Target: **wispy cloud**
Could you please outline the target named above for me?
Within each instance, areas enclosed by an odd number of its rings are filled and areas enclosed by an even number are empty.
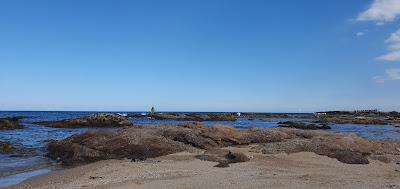
[[[374,0],[374,1],[367,10],[359,14],[356,20],[359,21],[370,21],[374,22],[378,25],[382,25],[386,22],[390,22],[395,20],[399,15],[400,17],[400,1],[398,0]]]
[[[392,69],[387,69],[386,71],[386,75],[384,76],[376,76],[372,78],[376,83],[386,83],[384,82],[389,81],[400,80],[400,68],[394,68]]]
[[[392,80],[400,80],[400,69],[388,69],[390,70],[386,70],[386,72],[388,76],[389,79]]]
[[[357,37],[361,37],[362,36],[366,34],[363,32],[357,32],[356,35]]]

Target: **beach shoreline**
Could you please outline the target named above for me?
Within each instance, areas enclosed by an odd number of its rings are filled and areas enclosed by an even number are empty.
[[[31,178],[19,184],[8,187],[10,189],[33,188],[39,189],[62,188],[177,188],[361,188],[400,188],[400,166],[395,163],[385,163],[370,159],[370,164],[364,165],[345,164],[331,158],[308,152],[303,152],[290,154],[282,153],[272,155],[253,152],[251,146],[229,147],[224,149],[245,153],[251,158],[250,162],[236,163],[226,168],[213,167],[219,163],[208,161],[203,161],[194,157],[199,153],[181,152],[137,162],[126,159],[118,160],[105,160],[64,170],[56,171]]]

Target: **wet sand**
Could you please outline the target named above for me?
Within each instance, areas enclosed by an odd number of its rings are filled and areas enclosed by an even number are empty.
[[[217,162],[204,161],[194,158],[196,154],[185,152],[178,153],[147,160],[143,162],[132,162],[128,160],[107,160],[34,177],[10,188],[18,189],[23,188],[38,188],[43,189],[58,188],[105,188],[189,188],[294,188],[302,188],[306,189],[315,188],[357,188],[361,189],[392,188],[400,188],[400,165],[393,163],[388,164],[373,160],[367,165],[355,165],[345,164],[334,159],[308,152],[268,155],[252,152],[249,147],[241,148],[228,147],[229,150],[243,152],[253,158],[248,162],[230,164],[230,167],[224,168],[213,167]]]

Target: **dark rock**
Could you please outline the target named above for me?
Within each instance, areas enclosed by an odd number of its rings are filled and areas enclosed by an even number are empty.
[[[338,150],[328,155],[328,157],[335,158],[339,161],[343,163],[350,164],[369,164],[369,160],[361,153],[357,152],[353,152],[346,150]]]
[[[229,151],[222,149],[211,149],[206,151],[205,150],[204,154],[196,156],[196,158],[197,158],[204,161],[209,161],[218,162],[220,163],[213,167],[229,167],[229,164],[234,163],[246,162],[250,160],[250,159],[246,154],[239,152],[235,152]]]
[[[10,153],[14,151],[15,149],[10,143],[6,142],[0,141],[0,153]]]
[[[223,168],[230,167],[228,162],[219,162],[218,164],[213,167]]]
[[[19,122],[19,120],[25,118],[20,116],[18,117],[4,118],[0,118],[0,130],[8,130],[19,129],[23,129],[24,127]]]
[[[331,129],[331,127],[325,124],[318,125],[314,124],[310,124],[302,123],[288,121],[286,122],[278,122],[279,126],[280,127],[293,128],[307,130],[316,130],[320,129],[322,130]]]
[[[233,163],[246,162],[250,160],[250,159],[246,154],[238,152],[233,152],[229,151],[229,152],[226,156],[227,160],[228,158],[229,163]]]
[[[104,177],[98,176],[90,176],[89,179],[102,179]]]
[[[111,114],[94,114],[96,115],[92,115],[74,119],[67,119],[59,121],[39,122],[34,123],[37,124],[44,125],[46,126],[58,128],[75,128],[96,127],[115,127],[130,126],[134,125],[132,123],[128,121],[127,117],[119,115]]]

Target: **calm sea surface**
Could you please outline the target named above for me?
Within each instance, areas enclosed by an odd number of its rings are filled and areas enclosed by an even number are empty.
[[[60,120],[70,118],[76,118],[100,112],[0,112],[0,117],[26,116],[21,122],[26,128],[16,130],[0,131],[0,141],[11,142],[14,146],[26,149],[26,155],[18,156],[6,154],[0,154],[0,187],[13,185],[33,176],[49,172],[53,170],[58,169],[54,161],[50,160],[45,156],[46,152],[45,148],[49,140],[60,140],[75,134],[78,134],[90,130],[86,128],[73,129],[51,128],[33,124],[31,122]],[[331,132],[351,132],[368,139],[377,140],[400,140],[400,128],[390,125],[366,125],[344,124],[331,124],[332,129]],[[248,120],[249,119],[241,118],[234,122],[220,121],[207,121],[202,123],[206,125],[222,124],[240,128],[253,127],[269,128],[278,126],[276,122],[287,121],[311,122],[314,120],[300,119],[276,119],[278,118]],[[137,124],[172,123],[179,123],[179,121],[167,120],[157,120],[142,118],[129,120]],[[122,128],[103,128],[100,130],[117,130]],[[127,112],[118,112],[121,113],[129,113]]]

